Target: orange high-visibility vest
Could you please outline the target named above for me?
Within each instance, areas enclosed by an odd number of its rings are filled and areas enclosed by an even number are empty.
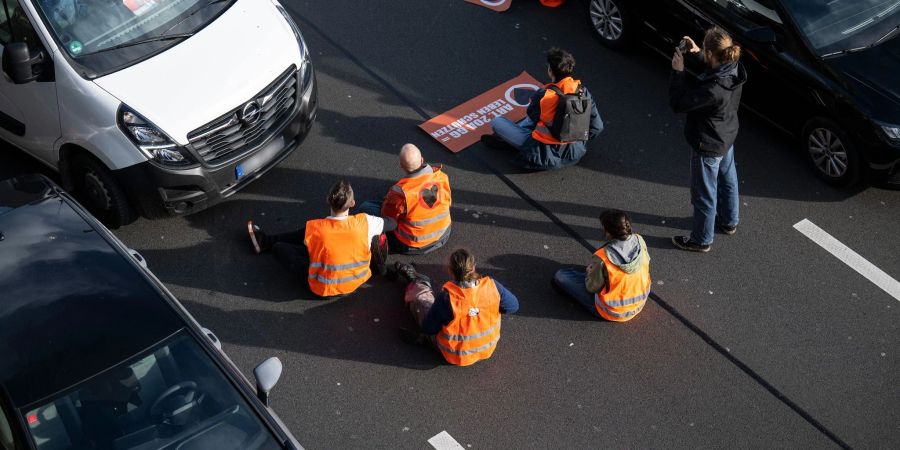
[[[626,273],[608,259],[604,248],[600,248],[595,254],[602,260],[606,267],[608,275],[607,284],[599,293],[595,294],[595,305],[600,315],[604,318],[611,321],[624,322],[634,318],[643,308],[649,295],[652,283],[649,270],[649,259],[645,242],[638,234],[643,260],[638,271],[631,273]]]
[[[360,213],[341,220],[327,219],[317,219],[308,221],[305,230],[305,242],[309,255],[308,283],[312,292],[319,296],[326,297],[351,293],[371,277],[369,265],[371,257],[370,243],[366,241],[368,237],[368,222],[365,214]]]
[[[441,166],[432,166],[433,173],[399,180],[392,189],[404,194],[406,201],[406,213],[398,219],[398,225],[395,231],[395,235],[399,241],[410,247],[421,248],[438,241],[450,227],[451,223],[450,211],[451,201],[451,191],[447,175],[441,170]]]
[[[550,7],[558,7],[564,4],[566,0],[540,0],[540,2],[543,6]]]
[[[463,288],[452,282],[447,282],[443,287],[449,294],[454,319],[437,334],[437,345],[447,362],[455,365],[466,366],[490,357],[493,353],[500,338],[501,317],[500,310],[500,296],[495,284],[490,277],[482,277],[474,288]]]
[[[551,133],[549,128],[552,123],[556,113],[559,99],[558,95],[552,90],[547,88],[550,84],[545,85],[545,92],[540,101],[540,119],[532,132],[532,137],[536,140],[543,143],[554,145],[567,143],[556,139]],[[575,93],[580,84],[580,80],[575,80],[571,77],[567,77],[554,84],[565,94],[570,94]]]

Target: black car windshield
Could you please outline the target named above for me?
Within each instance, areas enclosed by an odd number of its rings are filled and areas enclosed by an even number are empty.
[[[807,38],[817,54],[822,55],[870,46],[892,29],[900,25],[900,0],[784,0],[783,4]]]
[[[41,405],[24,412],[30,433],[38,450],[75,449],[107,449],[111,450],[171,448],[196,449],[200,448],[265,450],[281,448],[272,435],[241,396],[189,334],[183,331],[151,350],[85,381],[59,396],[43,401]]]
[[[181,35],[182,38],[203,27],[231,4],[235,0],[32,0],[39,9],[49,28],[64,51],[79,64],[95,75],[101,75],[134,63],[182,40],[174,38],[166,39],[170,35]]]

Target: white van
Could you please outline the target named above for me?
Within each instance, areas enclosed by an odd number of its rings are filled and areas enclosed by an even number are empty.
[[[0,87],[0,138],[27,152],[59,172],[65,188],[72,190],[97,217],[113,228],[129,222],[139,214],[151,218],[192,213],[225,199],[287,157],[303,140],[316,117],[317,105],[315,74],[300,30],[277,0],[0,0],[0,41],[3,45]]]

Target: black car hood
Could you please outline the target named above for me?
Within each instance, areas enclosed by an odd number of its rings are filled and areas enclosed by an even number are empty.
[[[859,100],[866,105],[869,113],[876,119],[893,123],[900,124],[900,39],[896,37],[872,48],[825,60],[829,66],[845,79],[851,90],[860,96]]]

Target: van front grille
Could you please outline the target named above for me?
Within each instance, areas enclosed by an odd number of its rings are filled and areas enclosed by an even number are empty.
[[[269,139],[280,128],[279,126],[295,108],[298,95],[298,84],[296,67],[292,65],[274,82],[254,97],[225,115],[189,133],[188,140],[191,146],[205,162],[213,165],[223,162],[253,149]]]

